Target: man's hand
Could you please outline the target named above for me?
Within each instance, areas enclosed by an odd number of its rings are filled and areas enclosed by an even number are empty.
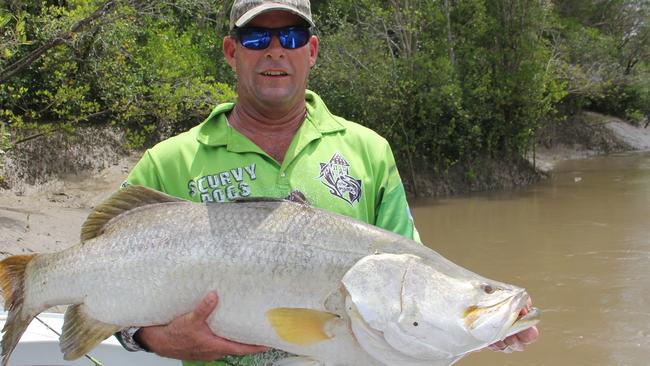
[[[494,351],[509,353],[517,351],[523,351],[525,346],[536,341],[539,335],[538,329],[534,326],[530,328],[508,337],[489,346],[488,348]],[[522,309],[520,315],[524,315],[527,314],[532,305],[532,301],[529,297],[526,308]]]
[[[164,357],[182,360],[203,361],[213,361],[228,355],[247,355],[267,351],[267,347],[250,345],[234,342],[217,336],[208,328],[207,319],[217,306],[218,298],[216,292],[211,292],[201,302],[193,312],[184,315],[176,319],[169,324],[164,326],[142,327],[136,334],[136,341],[151,351]]]

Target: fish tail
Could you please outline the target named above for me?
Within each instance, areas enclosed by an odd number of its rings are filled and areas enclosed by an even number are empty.
[[[19,255],[6,258],[0,262],[0,287],[2,290],[5,303],[5,307],[8,311],[8,316],[4,328],[2,329],[3,335],[1,343],[1,366],[7,366],[9,358],[11,354],[17,345],[19,340],[31,322],[37,314],[27,314],[24,307],[25,299],[25,271],[28,264],[36,255]]]

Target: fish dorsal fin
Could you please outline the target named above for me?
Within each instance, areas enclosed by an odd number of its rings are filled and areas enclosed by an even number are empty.
[[[81,241],[83,242],[101,235],[106,224],[115,217],[123,213],[134,209],[152,204],[174,202],[183,202],[184,200],[177,198],[143,186],[130,185],[119,190],[94,209],[83,224],[81,232]]]
[[[264,197],[239,197],[231,201],[235,203],[258,202],[287,202],[287,201],[304,205],[311,206],[310,202],[307,199],[303,193],[297,190],[293,190],[288,196],[284,198]]]
[[[77,359],[88,353],[96,346],[104,340],[120,330],[120,326],[103,323],[90,317],[85,313],[83,305],[75,305],[68,307],[64,319],[63,331],[60,340],[60,344],[61,350],[64,354],[64,359],[69,361]]]
[[[302,346],[306,346],[332,338],[331,330],[336,326],[333,323],[340,319],[338,315],[327,312],[317,310],[301,308],[276,308],[269,310],[266,314],[267,318],[277,335],[283,340],[289,343]]]
[[[301,204],[308,206],[311,206],[311,204],[304,194],[304,193],[298,190],[295,190],[291,192],[287,198],[289,201]]]
[[[230,202],[237,203],[244,203],[275,202],[284,202],[288,201],[286,199],[270,197],[239,197],[234,199]]]

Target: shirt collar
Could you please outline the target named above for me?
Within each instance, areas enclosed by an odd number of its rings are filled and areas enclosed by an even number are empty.
[[[197,141],[202,144],[209,146],[224,146],[233,147],[238,151],[242,147],[251,148],[246,144],[242,144],[239,138],[243,136],[233,129],[228,123],[225,115],[234,108],[235,103],[225,103],[218,106],[213,110],[208,118],[201,124],[197,126]],[[320,97],[314,92],[307,90],[305,96],[307,111],[306,119],[296,135],[300,135],[306,133],[311,136],[310,140],[314,138],[320,138],[324,134],[334,133],[345,130],[345,126],[330,112]],[[255,145],[251,141],[250,145]]]

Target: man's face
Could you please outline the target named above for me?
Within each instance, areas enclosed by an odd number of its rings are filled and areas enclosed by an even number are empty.
[[[224,54],[228,62],[236,73],[238,81],[238,92],[240,102],[252,103],[256,107],[265,110],[287,110],[304,101],[304,96],[310,69],[316,62],[318,51],[318,39],[313,35],[306,46],[292,50],[283,48],[280,44],[277,36],[273,36],[270,46],[263,50],[251,50],[242,46],[240,42],[230,37],[224,38]],[[285,11],[273,11],[259,15],[246,25],[250,27],[277,28],[289,26],[300,26],[305,23],[300,17]]]

